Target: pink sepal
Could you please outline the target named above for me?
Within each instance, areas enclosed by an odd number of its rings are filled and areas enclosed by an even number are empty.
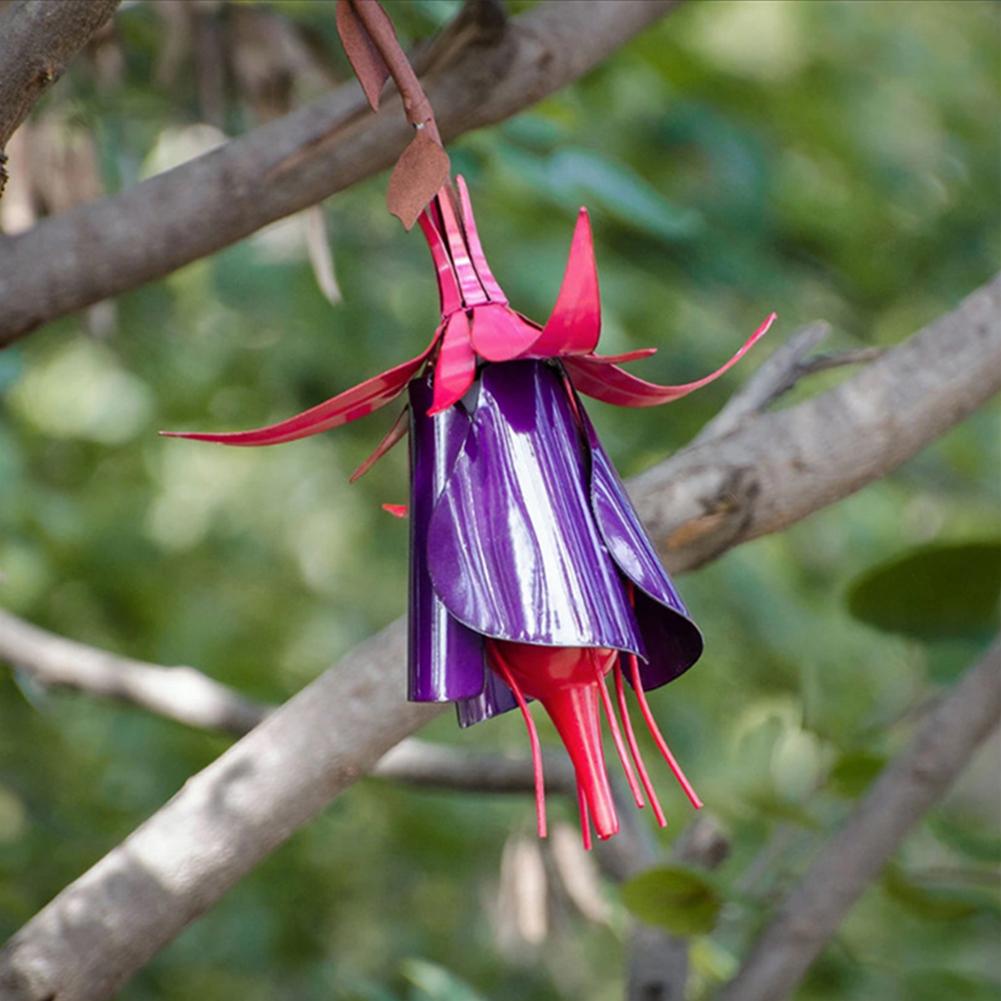
[[[450,407],[464,396],[475,379],[476,359],[470,339],[470,324],[466,313],[461,311],[453,314],[448,321],[435,366],[432,406],[428,413],[432,416]]]
[[[428,244],[436,271],[442,316],[448,316],[461,307],[462,301],[457,278],[444,242],[431,214],[431,206],[418,216],[418,222]]]
[[[587,209],[580,208],[563,279],[556,303],[541,335],[532,347],[531,354],[540,358],[571,355],[586,355],[593,351],[599,340],[601,324],[601,309],[597,270],[591,228]]]
[[[568,356],[563,361],[577,390],[596,399],[619,406],[640,407],[653,406],[673,401],[705,386],[723,374],[745,355],[750,348],[767,332],[777,316],[773,312],[736,353],[724,365],[704,378],[685,384],[673,386],[658,385],[638,378],[615,365],[586,356]]]
[[[505,305],[491,303],[475,307],[473,311],[471,336],[473,347],[478,355],[488,361],[500,362],[535,354],[534,346],[539,336],[539,330]]]
[[[608,365],[626,363],[650,357],[657,353],[657,348],[651,347],[645,348],[635,349],[631,351],[613,355],[600,355],[592,353],[585,356],[588,361],[592,361],[599,364]]]
[[[485,256],[478,233],[467,185],[463,177],[458,174],[456,181],[459,193],[466,238],[472,260],[483,287],[491,301],[504,303],[508,301],[490,269]]]
[[[160,435],[244,447],[272,445],[296,440],[320,433],[364,417],[390,402],[400,394],[428,358],[438,339],[438,333],[422,354],[361,383],[330,399],[302,413],[275,424],[255,429],[237,432],[213,433],[160,431]]]
[[[349,478],[349,482],[353,483],[360,478],[380,459],[405,437],[409,430],[410,422],[410,413],[409,406],[405,406],[390,428],[373,451],[356,469]]]
[[[409,505],[388,503],[384,503],[380,507],[388,513],[397,518],[402,519],[407,517],[409,513]]]

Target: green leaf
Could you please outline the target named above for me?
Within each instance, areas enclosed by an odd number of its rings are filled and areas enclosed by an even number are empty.
[[[974,829],[969,822],[959,818],[955,819],[945,816],[937,816],[929,819],[929,825],[932,831],[939,840],[951,849],[973,860],[997,866],[1001,864],[1001,837],[992,829]]]
[[[938,884],[913,877],[898,866],[890,865],[883,876],[882,885],[888,896],[914,914],[928,920],[955,921],[985,912],[1000,913],[997,898],[980,887],[968,887]]]
[[[986,638],[998,629],[1001,592],[1001,540],[925,547],[870,569],[850,585],[847,607],[855,618],[883,631],[901,633],[924,641]]]
[[[663,927],[675,934],[683,935],[707,934],[715,925],[722,903],[718,892],[703,874],[680,866],[669,866],[649,870],[627,881],[621,889],[623,903],[635,917],[646,923]]]
[[[924,969],[911,971],[905,975],[905,996],[911,1001],[941,1001],[945,999],[952,1001],[996,1001],[1001,994],[1001,985],[997,980],[989,979],[973,973],[967,973],[949,970],[929,970]]]
[[[828,781],[829,787],[834,794],[850,798],[855,798],[862,794],[883,768],[886,762],[885,757],[876,753],[867,751],[851,751],[844,754],[836,761],[830,772]]]
[[[415,990],[411,996],[412,1001],[484,1001],[483,997],[467,984],[444,967],[424,960],[413,958],[404,961],[400,969],[404,977],[414,985]]]
[[[791,802],[781,797],[774,790],[760,789],[742,792],[741,798],[746,804],[771,820],[779,820],[817,831],[822,825],[806,806]]]

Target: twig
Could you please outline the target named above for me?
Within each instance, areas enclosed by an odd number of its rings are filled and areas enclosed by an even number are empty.
[[[432,106],[414,70],[400,45],[390,21],[380,7],[378,0],[342,0],[342,2],[350,2],[379,52],[400,94],[407,120],[412,126],[425,128],[432,139],[440,146],[442,142]]]
[[[824,847],[756,943],[736,976],[719,995],[719,1001],[779,1001],[790,996],[859,896],[878,875],[905,836],[944,793],[1001,720],[1001,642],[996,641],[984,658],[969,670],[921,725],[909,747],[890,764],[852,812],[846,824]]]
[[[46,0],[17,0],[0,13],[0,154],[13,133],[45,90],[61,76],[68,62],[112,15],[120,0],[62,0],[58,4]]]
[[[830,326],[822,321],[816,321],[794,334],[767,359],[729,400],[716,416],[704,426],[692,444],[702,443],[713,438],[721,437],[735,430],[750,417],[762,412],[797,385],[803,378],[821,371],[875,361],[885,353],[885,348],[869,347],[841,352],[809,356],[809,352],[830,333]]]
[[[70,688],[131,703],[159,715],[196,727],[243,735],[259,723],[271,708],[251,700],[188,666],[166,667],[124,657],[58,636],[30,624],[0,609],[0,659],[20,668],[45,685]]]
[[[98,1001],[109,996],[186,925],[210,907],[249,870],[373,765],[393,746],[437,714],[437,707],[402,702],[405,629],[399,622],[348,655],[191,780],[165,806],[31,919],[0,953],[0,995],[7,1001]],[[691,543],[668,548],[674,570],[694,566],[751,537],[782,527],[881,477],[986,400],[1001,380],[1001,334],[996,323],[1001,282],[995,280],[966,299],[958,308],[835,389],[784,411],[759,416],[731,435],[682,452],[633,483],[631,492],[655,529],[699,521],[726,482],[758,484],[756,491],[731,491],[728,515],[714,531],[702,522]]]
[[[394,163],[414,132],[390,106],[376,115],[366,113],[358,87],[352,83],[187,163],[141,183],[124,192],[41,221],[29,231],[0,243],[0,347],[57,317],[145,283],[233,243],[273,221],[299,211]],[[677,0],[544,0],[510,21],[492,43],[470,45],[426,84],[444,140],[504,119],[581,76],[624,42],[671,10]]]
[[[816,321],[791,336],[773,352],[730,398],[718,414],[703,427],[691,444],[697,444],[725,435],[736,429],[748,418],[764,411],[768,405],[788,385],[791,373],[797,370],[805,358],[830,332],[830,325],[823,321]]]
[[[168,667],[136,660],[62,637],[32,625],[0,609],[0,662],[7,662],[45,686],[66,688],[99,697],[116,699],[192,727],[243,736],[278,707],[256,702],[189,666]],[[533,775],[530,759],[497,755],[472,755],[463,749],[437,745],[410,738],[393,747],[373,768],[372,775],[416,786],[497,793],[532,791]],[[553,792],[574,795],[575,787],[569,761],[562,753],[545,754],[547,788]]]

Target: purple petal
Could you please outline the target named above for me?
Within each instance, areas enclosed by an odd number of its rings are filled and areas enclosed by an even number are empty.
[[[509,687],[492,671],[488,670],[483,692],[474,698],[458,700],[456,704],[458,722],[461,727],[467,727],[516,708],[517,702]]]
[[[619,569],[607,552],[591,511],[582,441],[568,392],[557,369],[540,361],[521,361],[485,367],[481,378],[478,402],[471,428],[435,506],[428,535],[430,573],[435,590],[453,616],[481,634],[520,642],[569,647],[611,647],[646,655]]]
[[[592,424],[581,405],[579,409],[591,455],[591,501],[594,515],[609,552],[622,572],[635,584],[635,608],[648,657],[639,669],[645,689],[656,688],[678,677],[698,660],[703,648],[703,639],[657,555],[615,469],[603,448]]]
[[[483,690],[486,672],[482,638],[453,618],[435,593],[428,570],[428,528],[436,499],[467,435],[470,421],[462,407],[454,407],[434,418],[426,416],[433,396],[429,380],[417,379],[410,386],[411,416],[411,547],[408,658],[410,700],[438,702],[477,697]]]

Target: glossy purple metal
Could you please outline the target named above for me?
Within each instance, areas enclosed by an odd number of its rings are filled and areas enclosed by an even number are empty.
[[[430,701],[457,700],[460,724],[469,725],[515,707],[515,701],[505,683],[483,666],[482,636],[547,646],[612,648],[639,654],[644,687],[654,688],[682,674],[701,654],[702,639],[662,566],[589,420],[556,363],[529,360],[485,365],[480,375],[471,417],[463,402],[431,419],[424,413],[433,391],[425,379],[411,386],[413,472],[410,682],[411,698]]]
[[[485,366],[480,377],[478,401],[467,438],[436,502],[427,537],[429,567],[435,591],[453,616],[482,635],[523,643],[560,647],[615,648],[646,655],[622,576],[606,550],[591,510],[581,434],[562,375],[551,365],[533,360]]]
[[[466,439],[470,421],[464,407],[456,405],[435,417],[426,416],[434,393],[428,375],[410,383],[411,436],[410,575],[408,654],[409,670],[408,696],[413,701],[452,701],[478,696],[483,692],[485,673],[483,638],[451,616],[433,588],[428,568],[428,529],[436,501],[441,493],[449,471]]]
[[[640,661],[640,672],[644,689],[651,690],[677,678],[698,660],[703,650],[703,639],[657,555],[614,467],[604,450],[593,426],[582,406],[577,406],[590,454],[590,496],[593,513],[608,551],[624,575],[635,584],[633,602],[647,652],[646,662]]]

